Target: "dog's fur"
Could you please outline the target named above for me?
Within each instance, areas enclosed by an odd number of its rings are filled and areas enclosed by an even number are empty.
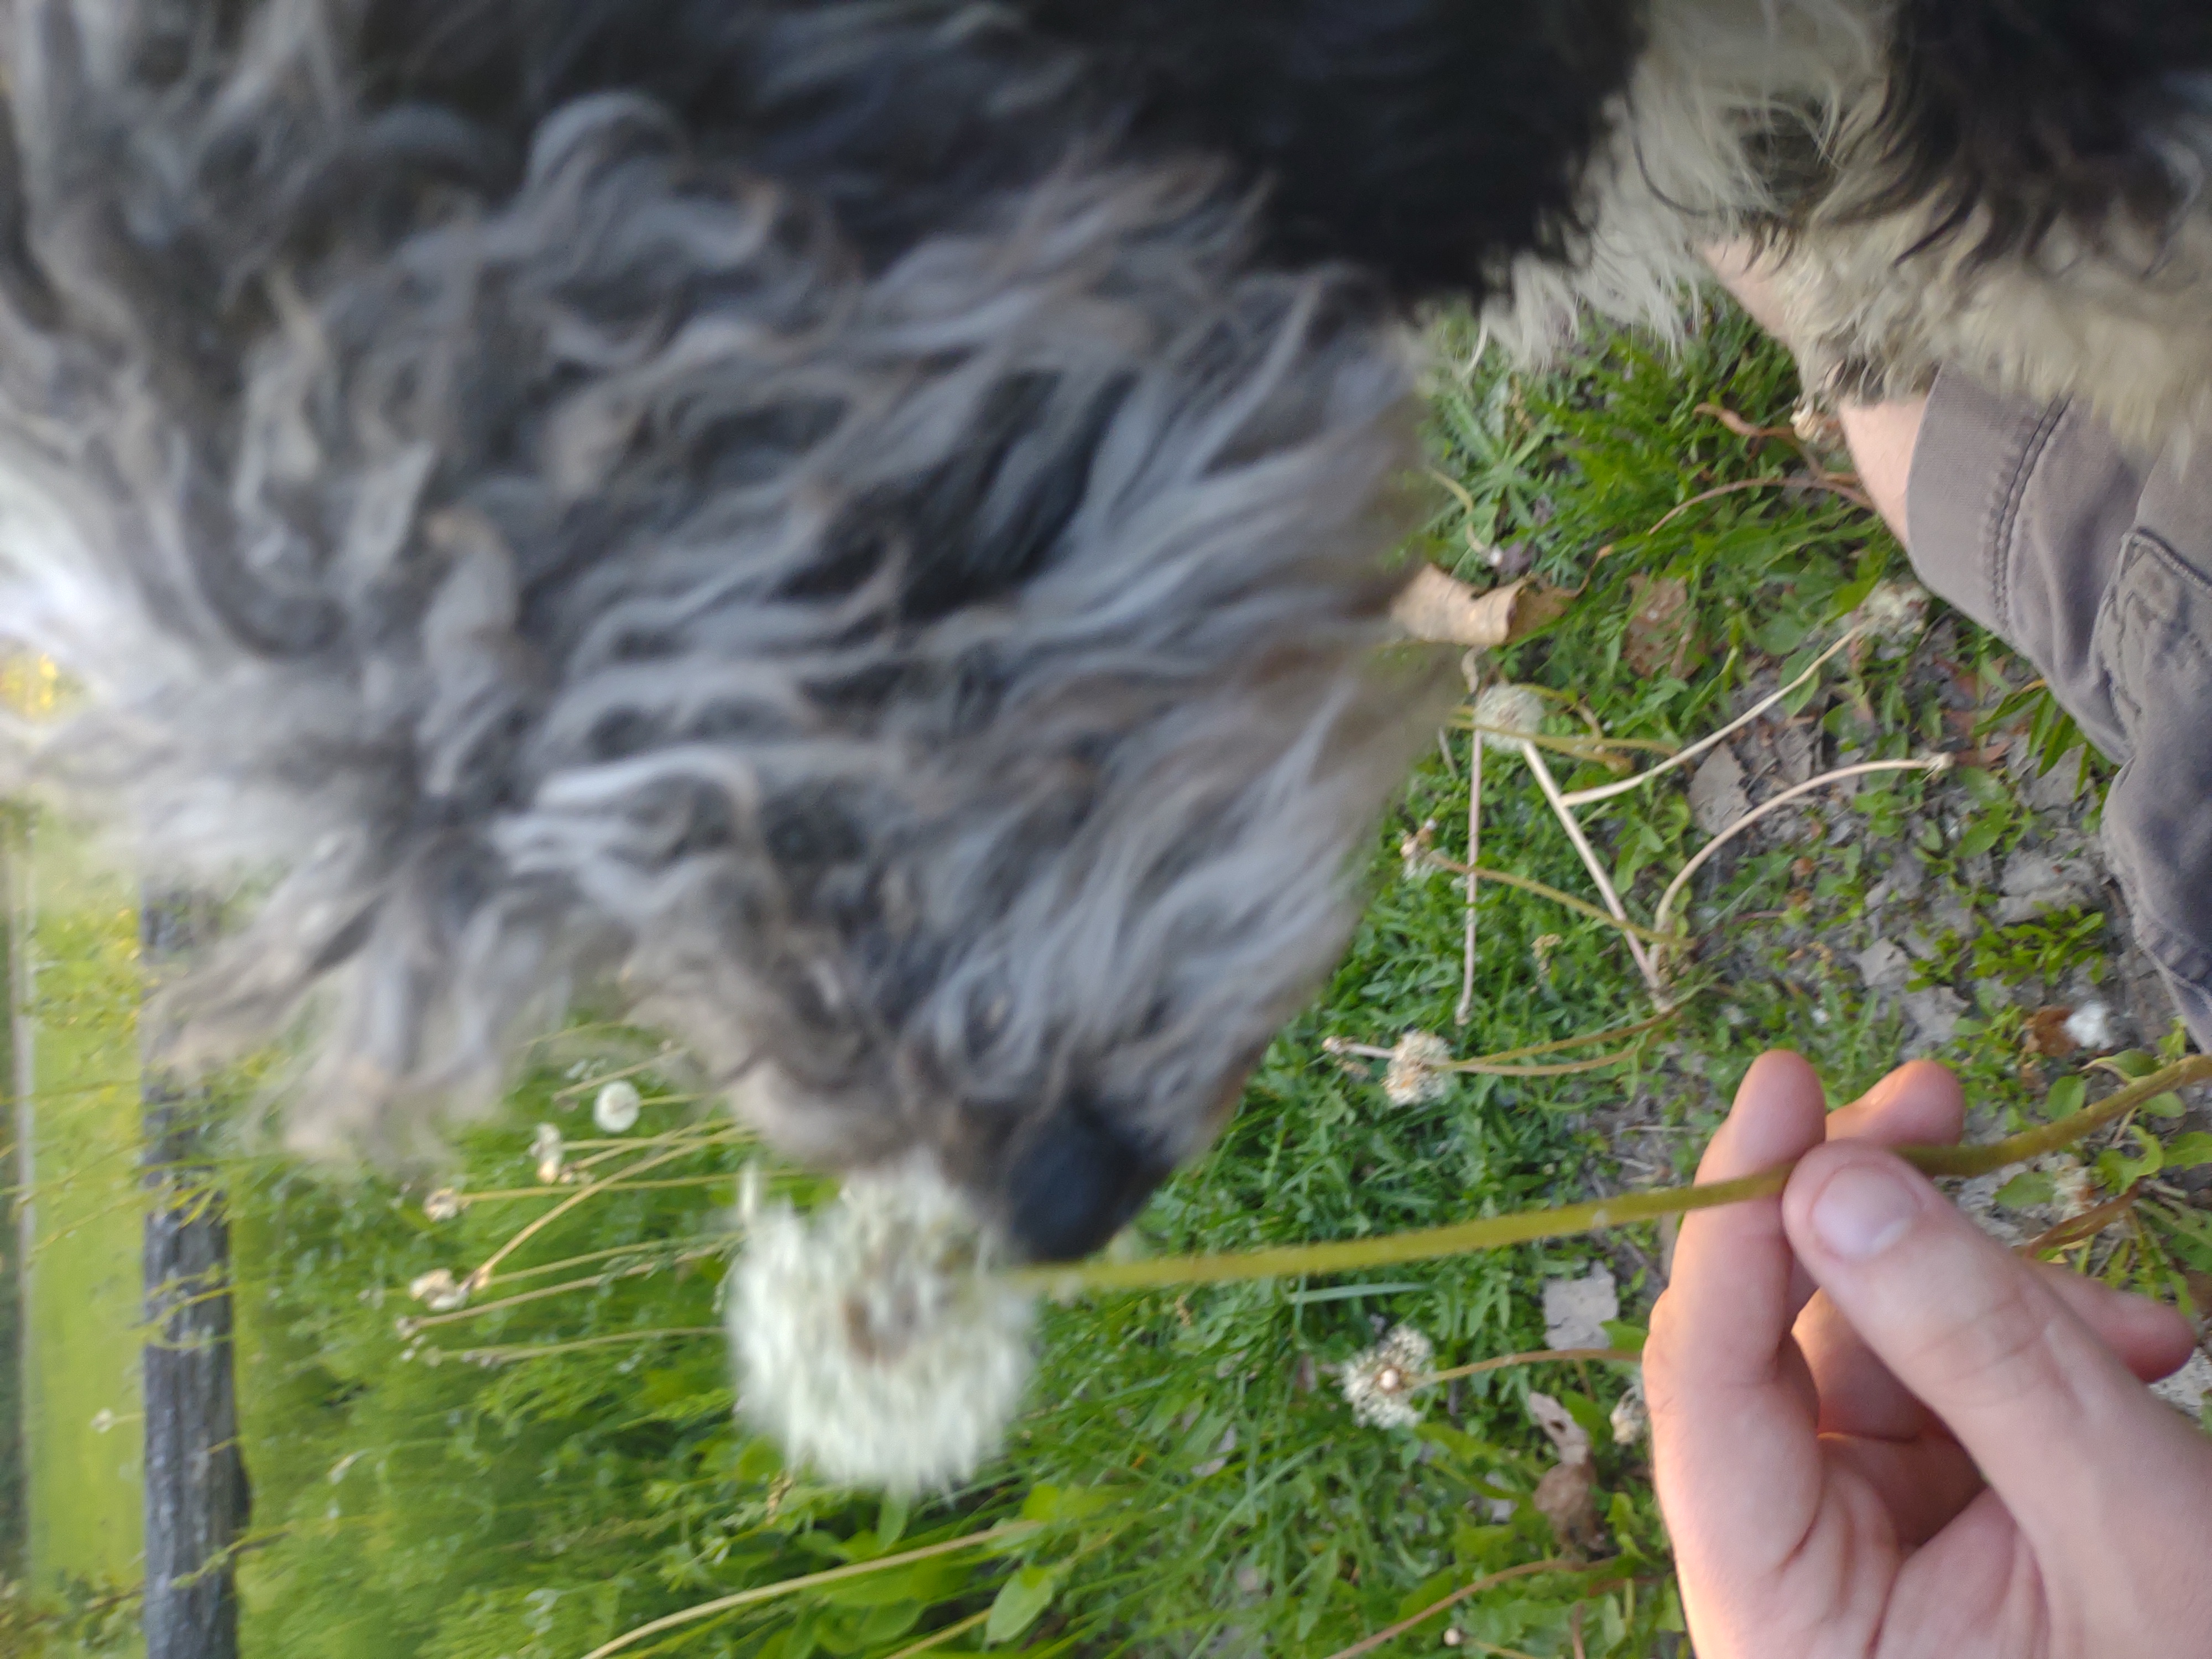
[[[2120,43],[2062,131],[1990,118],[1978,76],[2021,41],[2012,6],[1876,8],[1858,0],[16,0],[6,23],[0,181],[0,618],[82,682],[83,712],[23,738],[35,771],[126,802],[149,866],[255,890],[241,932],[166,1005],[180,1052],[222,1054],[314,1017],[296,1120],[308,1139],[406,1141],[428,1103],[488,1091],[513,1048],[589,987],[611,988],[688,1042],[753,1118],[798,1155],[849,1165],[924,1146],[1031,1254],[1066,1256],[1096,1244],[1212,1131],[1252,1057],[1334,957],[1350,920],[1347,870],[1427,719],[1429,674],[1382,663],[1393,475],[1409,460],[1407,305],[1431,295],[1490,297],[1498,326],[1540,341],[1577,301],[1668,322],[1698,244],[1747,228],[1782,249],[1820,351],[1884,386],[1919,377],[1954,298],[2071,254],[2048,283],[2115,270],[2143,226],[2182,248],[2198,207],[2159,166],[2191,109],[2104,131],[2142,77]],[[1869,264],[1921,240],[1893,311]],[[2142,7],[2192,48],[2181,7]]]
[[[1532,358],[1571,332],[1582,307],[1669,331],[1680,326],[1687,291],[1705,278],[1701,249],[1740,239],[1765,245],[1808,392],[1820,401],[1877,400],[1924,392],[1946,364],[2008,393],[2086,399],[2123,438],[2148,453],[2212,421],[2212,11],[2172,0],[2103,6],[2069,0],[1654,0],[1648,51],[1614,109],[1609,143],[1588,170],[1568,259],[1522,255],[1499,284],[1487,316],[1495,331]]]

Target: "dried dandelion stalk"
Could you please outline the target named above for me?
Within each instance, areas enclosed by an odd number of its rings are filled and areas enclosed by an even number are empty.
[[[1463,937],[1462,985],[1455,1012],[1455,1024],[1464,1026],[1472,1018],[1478,943],[1477,927],[1479,886],[1473,872],[1479,866],[1480,811],[1483,776],[1484,734],[1476,732],[1470,740],[1468,827]]]
[[[1080,1293],[1344,1273],[1469,1253],[1546,1238],[1569,1237],[1779,1194],[1795,1166],[1788,1164],[1728,1182],[1634,1192],[1577,1203],[1367,1238],[1273,1247],[1250,1251],[1024,1269],[1010,1275],[1016,1282],[1065,1299]],[[1899,1157],[1929,1176],[1970,1176],[1984,1174],[2068,1146],[2160,1095],[2212,1079],[2212,1056],[2197,1055],[2163,1069],[2055,1123],[1980,1146],[1906,1146],[1894,1149]]]
[[[1732,822],[1688,860],[1663,892],[1653,920],[1656,930],[1666,933],[1672,908],[1691,879],[1724,845],[1774,812],[1803,797],[1856,777],[1888,771],[1917,770],[1931,775],[1947,771],[1954,762],[1948,753],[1938,753],[1909,759],[1869,762],[1832,770],[1784,791]]]
[[[1794,680],[1753,706],[1737,720],[1678,751],[1659,763],[1626,780],[1567,793],[1561,798],[1571,806],[1580,806],[1613,799],[1643,787],[1669,771],[1697,760],[1773,709],[1816,677],[1827,662],[1863,637],[1865,630],[1857,627],[1846,631]]]
[[[1482,1576],[1427,1607],[1328,1656],[1332,1659],[1358,1659],[1453,1607],[1489,1589],[1522,1578],[1544,1573],[1589,1576],[1612,1569],[1616,1564],[1611,1561],[1588,1563],[1553,1558],[1522,1565]],[[1589,1586],[1592,1593],[1625,1581],[1616,1577],[1602,1580]]]
[[[1038,1530],[1043,1522],[1018,1520],[1001,1523],[969,1535],[800,1576],[717,1598],[643,1624],[589,1651],[583,1659],[604,1659],[668,1631],[725,1613],[968,1549],[1008,1542]]]
[[[1640,1365],[1643,1356],[1632,1351],[1606,1347],[1554,1349],[1522,1352],[1424,1374],[1414,1380],[1413,1388],[1422,1389],[1509,1368],[1547,1362],[1593,1362]]]
[[[1521,750],[1547,799],[1575,847],[1613,920],[1623,926],[1625,940],[1632,957],[1654,997],[1664,1004],[1667,988],[1650,953],[1627,927],[1628,919],[1624,905],[1571,809],[1567,805],[1548,767],[1535,744],[1523,740]]]

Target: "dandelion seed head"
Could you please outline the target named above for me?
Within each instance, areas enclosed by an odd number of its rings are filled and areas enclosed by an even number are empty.
[[[1611,1429],[1615,1445],[1626,1447],[1636,1444],[1649,1431],[1649,1409],[1641,1371],[1632,1379],[1628,1389],[1610,1413]]]
[[[785,1206],[756,1205],[729,1313],[740,1364],[742,1409],[790,1455],[836,1481],[902,1491],[945,1488],[969,1476],[994,1451],[1018,1406],[1031,1368],[1032,1298],[994,1276],[998,1253],[961,1199],[929,1165],[918,1162],[853,1177],[837,1200],[803,1218]]]
[[[1413,1426],[1423,1414],[1412,1400],[1413,1388],[1431,1367],[1434,1352],[1432,1342],[1417,1328],[1401,1323],[1390,1330],[1378,1344],[1355,1356],[1342,1370],[1342,1389],[1356,1421],[1367,1425],[1388,1428]]]
[[[607,1134],[624,1134],[636,1124],[641,1111],[642,1097],[635,1084],[627,1079],[617,1079],[602,1085],[595,1097],[592,1110],[593,1123]]]
[[[1547,712],[1544,698],[1528,686],[1502,682],[1481,691],[1474,706],[1474,723],[1481,733],[1483,742],[1491,748],[1517,753],[1523,739],[1540,734]]]
[[[2097,1201],[2097,1186],[2093,1170],[2069,1156],[2054,1160],[2051,1169],[2056,1202],[2063,1220],[2071,1220],[2090,1210]]]
[[[1877,657],[1892,658],[1910,648],[1925,629],[1932,596],[1927,589],[1911,580],[1894,580],[1878,583],[1848,619],[1872,645]]]
[[[1439,1069],[1453,1059],[1449,1044],[1435,1034],[1418,1030],[1407,1031],[1393,1048],[1383,1081],[1385,1095],[1394,1104],[1405,1105],[1425,1103],[1440,1097],[1449,1089],[1450,1073]]]
[[[530,1149],[530,1156],[535,1160],[537,1176],[541,1184],[555,1184],[560,1180],[564,1164],[564,1139],[556,1126],[548,1123],[539,1123],[537,1127]]]
[[[457,1280],[450,1269],[440,1268],[423,1273],[410,1282],[408,1291],[411,1299],[423,1304],[433,1312],[450,1311],[465,1304],[471,1292],[469,1283]]]
[[[1434,818],[1424,822],[1418,830],[1401,838],[1400,848],[1403,877],[1411,881],[1424,880],[1441,872],[1443,866],[1435,855],[1434,844],[1437,826]]]
[[[453,1188],[442,1188],[430,1194],[423,1201],[422,1209],[427,1218],[434,1222],[442,1223],[455,1218],[462,1208],[459,1194]]]
[[[1844,449],[1846,441],[1841,423],[1836,416],[1809,398],[1802,398],[1793,410],[1790,424],[1799,441],[1811,447],[1835,451]]]

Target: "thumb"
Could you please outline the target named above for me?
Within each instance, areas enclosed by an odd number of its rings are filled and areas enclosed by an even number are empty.
[[[1784,1193],[1784,1222],[1796,1255],[1839,1312],[1895,1377],[1948,1425],[2030,1539],[2049,1547],[2101,1530],[2109,1537],[2136,1531],[2146,1493],[2173,1492],[2199,1522],[2212,1482],[2212,1449],[2158,1401],[2031,1267],[1976,1230],[1926,1179],[1900,1160],[1862,1143],[1831,1142],[1804,1157]],[[2197,1473],[2177,1488],[2175,1476],[2186,1468]]]

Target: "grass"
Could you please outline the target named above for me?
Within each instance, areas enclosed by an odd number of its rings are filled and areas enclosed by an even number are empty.
[[[965,1492],[913,1505],[816,1485],[737,1425],[716,1323],[733,1173],[750,1152],[731,1137],[691,1143],[652,1176],[704,1184],[611,1193],[568,1214],[507,1260],[489,1296],[567,1284],[567,1291],[403,1329],[414,1276],[483,1261],[549,1200],[477,1201],[445,1224],[422,1213],[425,1182],[304,1172],[241,1142],[226,1172],[236,1217],[244,1412],[258,1532],[244,1566],[248,1651],[273,1659],[574,1659],[648,1621],[721,1605],[624,1651],[775,1659],[971,1653],[1329,1656],[1456,1596],[1382,1653],[1435,1644],[1449,1618],[1468,1650],[1591,1658],[1678,1652],[1679,1617],[1643,1446],[1615,1447],[1606,1419],[1627,1381],[1624,1367],[1562,1361],[1496,1370],[1434,1395],[1415,1429],[1355,1425],[1330,1372],[1396,1322],[1426,1332],[1443,1367],[1545,1346],[1544,1282],[1607,1265],[1622,1291],[1613,1341],[1631,1345],[1658,1284],[1661,1242],[1650,1227],[1337,1278],[1097,1295],[1046,1310],[1037,1380],[1005,1455]],[[1988,756],[2013,724],[2039,750],[2057,728],[2000,647],[1952,618],[1895,655],[1854,653],[1738,747],[1753,758],[1818,742],[1820,764],[1976,745],[1978,763],[1940,780],[1899,774],[1808,805],[1725,851],[1692,887],[1683,1012],[1611,1068],[1554,1078],[1457,1075],[1430,1099],[1392,1105],[1376,1064],[1328,1041],[1388,1048],[1409,1029],[1440,1033],[1463,1058],[1636,1024],[1652,1003],[1615,930],[1527,890],[1482,884],[1473,1017],[1457,1025],[1464,893],[1451,876],[1401,859],[1401,842],[1431,822],[1438,853],[1464,856],[1470,738],[1447,731],[1375,838],[1366,917],[1330,985],[1269,1048],[1218,1148],[1166,1186],[1119,1248],[1158,1255],[1366,1236],[1672,1182],[1684,1175],[1745,1068],[1767,1046],[1801,1048],[1846,1100],[1893,1065],[1911,1036],[1897,998],[1871,992],[1850,963],[1876,939],[1926,936],[1914,989],[1956,996],[1961,1013],[1942,1054],[1967,1078],[1984,1131],[2039,1123],[2086,1097],[2069,1067],[2023,1053],[2032,1011],[2112,959],[2118,936],[2094,912],[1999,926],[1989,895],[1999,860],[2060,832]],[[1559,375],[1440,372],[1431,394],[1437,507],[1412,550],[1485,581],[1498,546],[1572,599],[1561,623],[1499,654],[1491,671],[1549,693],[1555,730],[1679,747],[1797,674],[1902,555],[1872,518],[1828,492],[1788,483],[1802,463],[1787,444],[1740,436],[1713,410],[1779,425],[1796,395],[1788,362],[1727,313],[1669,358],[1629,336],[1596,338]],[[2191,1196],[2189,1120],[2159,1116],[2100,1155],[2105,1192],[2142,1194],[2136,1225],[2072,1248],[2079,1266],[2171,1292],[2212,1265],[2212,1231]],[[458,1136],[453,1176],[465,1193],[528,1188],[536,1121],[580,1138],[591,1082],[651,1052],[584,1038],[552,1050],[500,1117]],[[1648,921],[1673,872],[1705,842],[1681,775],[1591,810],[1589,830],[1632,915]],[[1492,753],[1482,771],[1483,866],[1589,896],[1583,865],[1518,761]],[[1598,1565],[1570,1570],[1532,1495],[1551,1455],[1527,1408],[1535,1389],[1557,1396],[1598,1441]],[[647,1071],[639,1157],[711,1114]],[[1559,761],[1568,790],[1613,777],[1599,762]],[[1464,361],[1469,331],[1443,325],[1443,357]],[[2047,1194],[2010,1186],[2021,1215]],[[1882,901],[1909,869],[1915,897]]]
[[[139,1462],[140,1218],[136,1154],[138,1100],[131,1016],[137,994],[135,921],[128,885],[93,870],[64,824],[41,818],[28,836],[27,857],[38,909],[29,931],[23,1019],[33,1088],[33,1158],[39,1176],[30,1214],[24,1437],[28,1451],[27,1578],[36,1587],[134,1583],[141,1573],[142,1506]]]

